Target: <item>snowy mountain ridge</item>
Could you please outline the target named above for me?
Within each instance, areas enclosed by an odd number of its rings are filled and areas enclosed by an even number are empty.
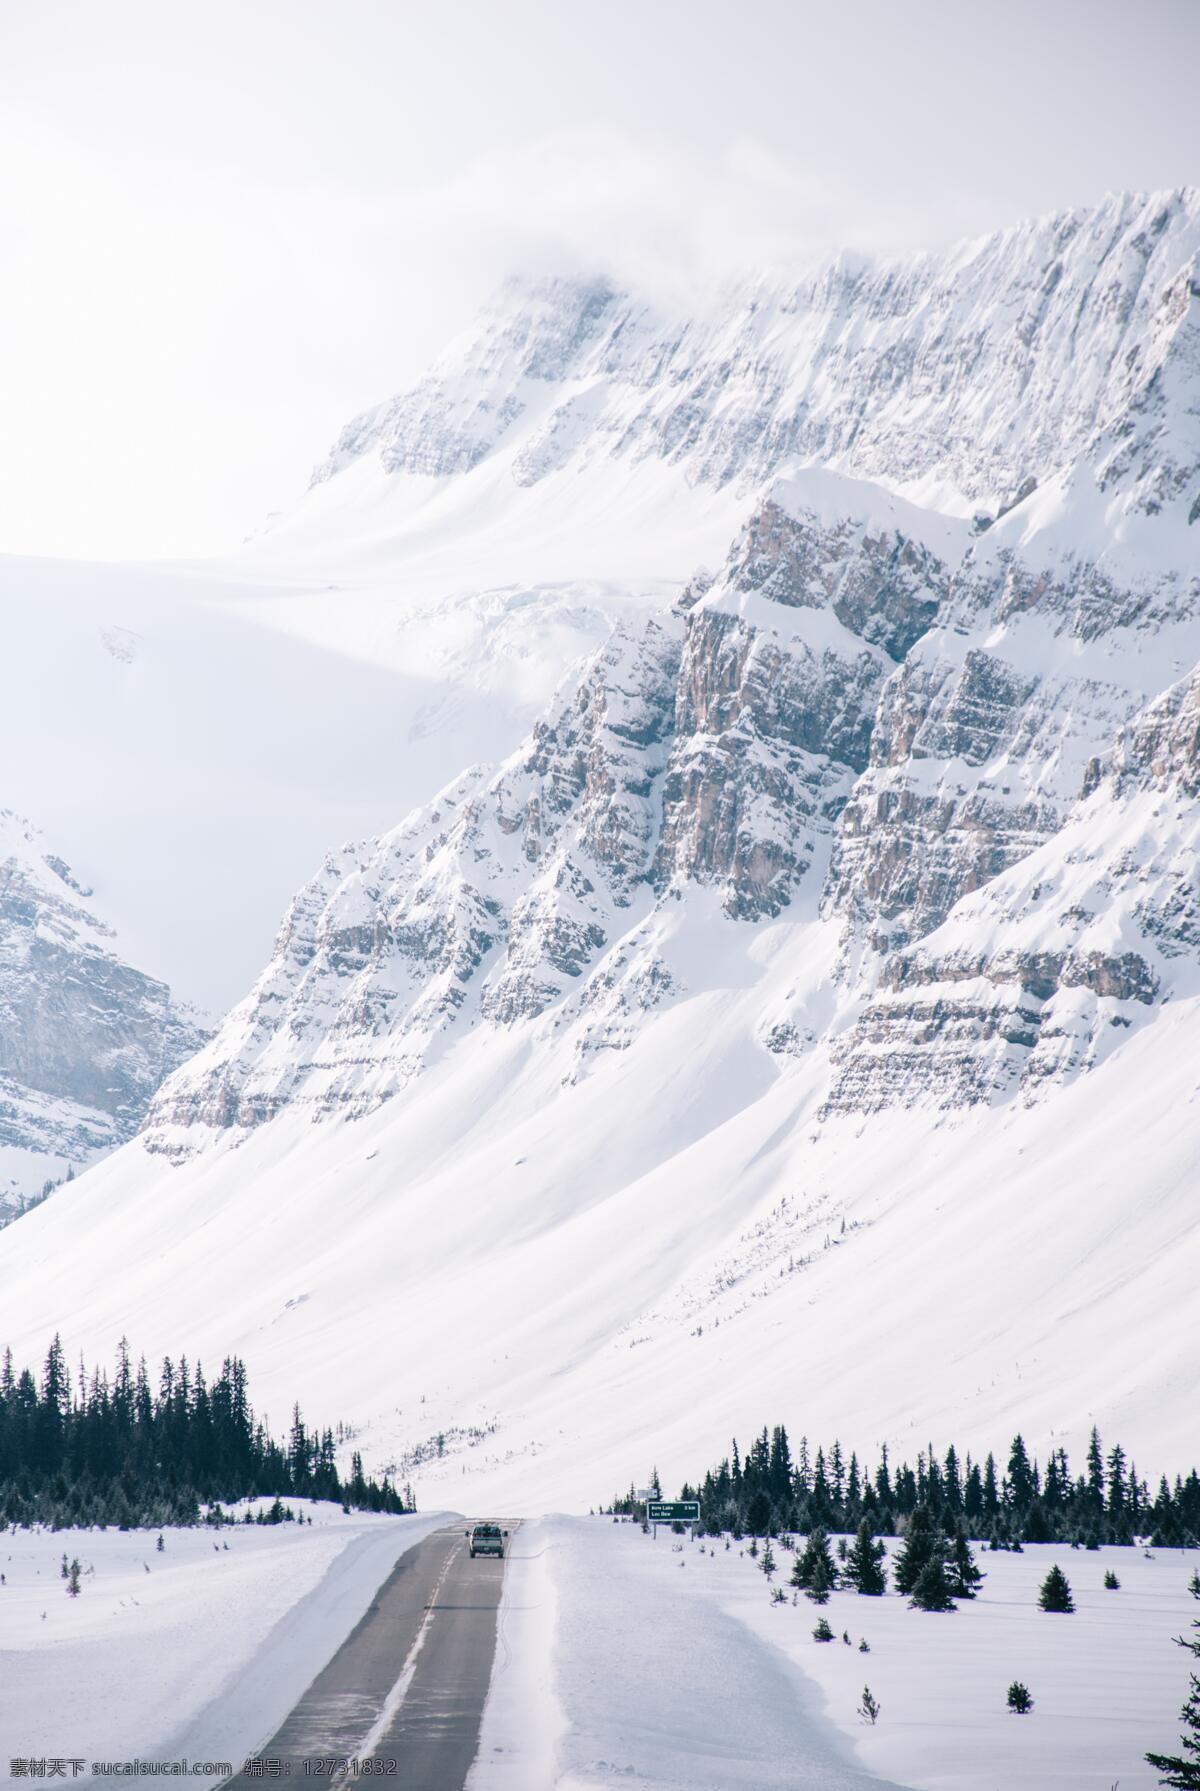
[[[1192,288],[1200,283],[1200,188],[1111,197],[1100,205],[1023,224],[939,255],[926,253],[887,263],[841,256],[794,287],[751,282],[724,295],[709,315],[670,319],[603,279],[510,281],[477,325],[451,346],[424,382],[351,421],[312,478],[320,486],[360,460],[375,460],[385,475],[462,476],[499,453],[519,488],[603,459],[673,462],[692,484],[750,490],[790,461],[814,462],[887,483],[966,514],[999,511],[1079,455],[1097,432],[1125,417],[1133,395],[1161,376],[1139,433],[1125,425],[1113,451],[1137,452],[1173,382],[1164,369]]]
[[[40,1322],[20,1287],[53,1260],[107,1264],[155,1349],[244,1353],[262,1380],[352,1410],[373,1466],[394,1462],[486,1498],[590,1498],[628,1475],[631,1430],[657,1437],[659,1465],[690,1469],[731,1413],[805,1400],[803,1426],[863,1443],[991,1434],[1000,1423],[1079,1437],[1095,1417],[1147,1454],[1177,1446],[1196,1360],[1176,1321],[1200,1255],[1189,1190],[1200,1133],[1193,1063],[1200,990],[1198,679],[1200,644],[1200,194],[1122,199],[898,268],[842,263],[790,294],[755,293],[723,320],[668,325],[610,287],[569,281],[513,290],[422,386],[352,424],[277,546],[334,521],[374,564],[407,567],[424,603],[447,567],[550,555],[555,577],[488,597],[511,641],[550,590],[564,622],[530,670],[523,730],[382,831],[332,853],[290,904],[265,971],[211,1039],[161,1085],[140,1138],[12,1230],[0,1250],[21,1336]],[[438,597],[402,635],[411,659],[430,654],[422,716],[498,635],[479,626],[483,586],[465,583],[452,673]],[[76,1327],[93,1354],[120,1334],[115,1294],[89,1279]],[[338,590],[302,608],[312,630],[359,627],[358,595]],[[652,576],[604,581],[609,536],[615,553],[655,552]],[[561,572],[573,550],[589,601],[576,619]],[[213,1293],[182,1324],[171,1286]],[[550,700],[529,701],[552,663],[567,674]],[[100,1224],[117,1199],[120,1240]]]

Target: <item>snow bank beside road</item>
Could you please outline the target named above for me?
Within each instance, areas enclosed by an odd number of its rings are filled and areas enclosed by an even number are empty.
[[[501,1633],[512,1653],[500,1649],[469,1791],[612,1791],[635,1784],[642,1791],[888,1791],[884,1783],[853,1763],[849,1750],[819,1712],[819,1695],[771,1642],[719,1607],[700,1567],[673,1550],[665,1534],[654,1549],[635,1531],[607,1520],[552,1518],[521,1526],[521,1553],[510,1558],[501,1613]]]
[[[773,1607],[768,1583],[742,1545],[703,1544],[602,1519],[555,1518],[521,1526],[521,1557],[510,1560],[501,1613],[502,1637],[470,1791],[614,1791],[634,1783],[645,1791],[845,1791],[903,1784],[918,1791],[1105,1791],[1118,1778],[1123,1791],[1151,1791],[1157,1779],[1142,1757],[1147,1747],[1173,1748],[1187,1680],[1186,1659],[1171,1641],[1200,1611],[1187,1590],[1195,1553],[1111,1548],[1096,1552],[1030,1545],[1019,1555],[977,1552],[987,1576],[978,1599],[945,1616],[912,1611],[903,1598],[835,1593],[824,1610],[838,1640],[821,1646],[811,1636],[821,1611],[806,1599]],[[1056,1559],[1072,1581],[1078,1611],[1054,1617],[1037,1607],[1037,1588]],[[1026,1682],[1036,1702],[1030,1716],[1009,1715],[1005,1692],[1014,1678]],[[883,1708],[874,1728],[857,1717],[865,1683]],[[776,1544],[776,1585],[786,1581],[794,1557]],[[1116,1592],[1102,1587],[1109,1567],[1121,1581]]]
[[[341,1513],[338,1508],[291,1499],[292,1508],[312,1514],[313,1524],[165,1530],[161,1554],[153,1531],[16,1531],[0,1536],[0,1785],[12,1784],[12,1760],[41,1757],[92,1760],[173,1759],[231,1761],[235,1766],[265,1740],[356,1623],[399,1556],[445,1522],[444,1514],[401,1517]],[[81,1596],[69,1598],[59,1568],[64,1552],[82,1564]]]

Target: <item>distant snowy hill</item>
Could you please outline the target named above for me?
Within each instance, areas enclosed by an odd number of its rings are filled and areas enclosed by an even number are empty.
[[[365,1454],[460,1499],[589,1502],[622,1482],[645,1447],[668,1477],[696,1469],[731,1428],[779,1419],[850,1444],[996,1443],[1011,1426],[1075,1441],[1095,1422],[1172,1469],[1194,1448],[1186,1396],[1200,1365],[1182,1317],[1200,1262],[1193,1194],[1200,1133],[1194,1065],[1200,1037],[1200,193],[1122,199],[899,266],[837,265],[792,292],[744,291],[715,320],[668,323],[600,282],[513,287],[419,388],[350,425],[296,513],[248,547],[220,624],[264,629],[262,652],[311,650],[375,672],[407,745],[386,768],[405,798],[355,846],[337,842],[288,907],[265,969],[208,1043],[159,1089],[141,1137],[0,1239],[0,1276],[15,1342],[40,1349],[46,1309],[28,1291],[55,1265],[74,1343],[96,1352],[126,1329],[147,1349],[245,1355],[271,1409],[285,1386],[359,1425]],[[299,589],[319,553],[340,560],[349,590]],[[489,749],[445,762],[471,733]]]
[[[45,1184],[77,1170],[135,1134],[162,1078],[196,1050],[204,1037],[190,1013],[173,1001],[168,988],[122,961],[112,930],[97,917],[90,903],[91,894],[32,827],[10,812],[0,810],[0,1225]]]

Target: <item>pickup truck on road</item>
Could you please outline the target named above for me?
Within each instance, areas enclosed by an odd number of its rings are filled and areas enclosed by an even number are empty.
[[[503,1531],[495,1523],[479,1523],[465,1533],[469,1540],[471,1558],[477,1555],[492,1555],[504,1558],[504,1541],[507,1536],[507,1531]]]

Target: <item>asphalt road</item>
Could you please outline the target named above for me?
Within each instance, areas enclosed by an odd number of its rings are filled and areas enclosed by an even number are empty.
[[[266,1776],[328,1787],[344,1780],[326,1764],[332,1759],[396,1761],[395,1772],[379,1775],[384,1791],[461,1791],[475,1756],[492,1667],[504,1562],[490,1557],[471,1558],[461,1525],[434,1533],[402,1556],[362,1619],[256,1758],[267,1765],[265,1774],[240,1773],[225,1782],[230,1791],[262,1791]],[[363,1788],[375,1774],[343,1781]]]

